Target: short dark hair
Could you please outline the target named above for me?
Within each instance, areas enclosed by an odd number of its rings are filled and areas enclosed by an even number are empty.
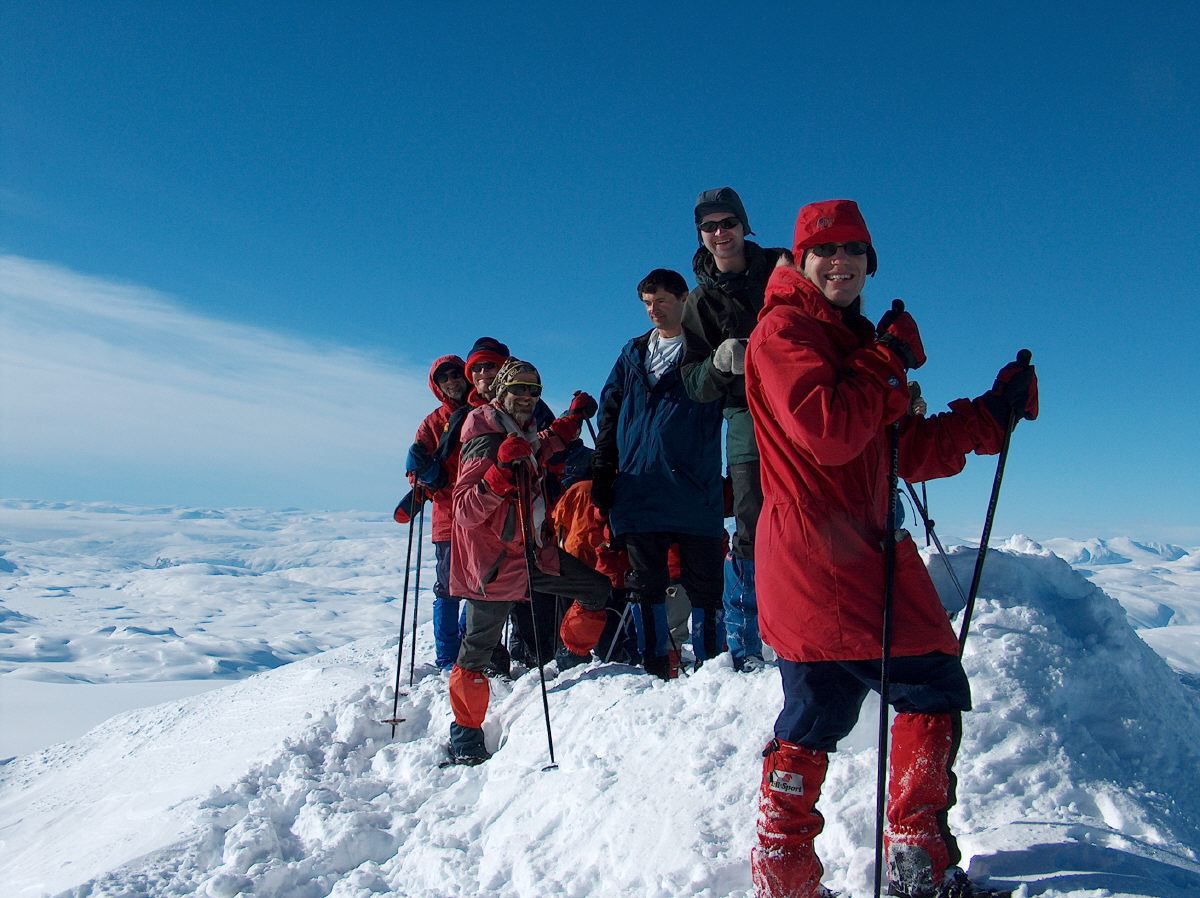
[[[674,270],[659,268],[653,270],[640,281],[637,286],[637,291],[639,298],[644,294],[654,294],[660,287],[678,298],[684,296],[690,291],[683,276]]]

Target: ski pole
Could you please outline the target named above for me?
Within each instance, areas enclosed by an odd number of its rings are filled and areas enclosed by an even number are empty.
[[[935,530],[935,522],[929,517],[927,507],[917,496],[912,483],[906,480],[905,486],[914,506],[923,520],[927,533],[936,547],[960,599],[963,603],[965,608],[967,597],[956,574],[943,545]]]
[[[603,660],[605,664],[608,663],[614,650],[618,638],[623,635],[627,617],[629,613],[630,604],[627,600],[619,617],[615,633],[609,644],[608,650]]]
[[[878,898],[882,895],[883,853],[883,834],[885,822],[886,802],[889,691],[892,618],[896,552],[899,464],[899,421],[889,428],[890,469],[889,474],[889,497],[885,543],[885,573],[880,684],[880,706],[878,744],[874,894]]]
[[[928,508],[927,485],[924,481],[921,484],[921,503],[923,511],[922,515],[925,526],[926,534],[926,547],[928,547],[934,535],[934,523],[929,517],[927,513]],[[910,485],[910,493],[912,492]]]
[[[409,684],[411,689],[414,683],[415,656],[418,619],[419,598],[425,513],[425,495],[423,490],[418,486],[414,492],[414,501],[420,501],[420,521],[418,527],[416,566],[413,600],[412,634],[410,654],[410,671]]]
[[[584,419],[593,442],[593,448],[596,448],[597,438],[597,434],[590,418]]]
[[[407,614],[408,591],[411,566],[414,531],[414,517],[411,513],[411,502],[415,497],[415,492],[411,496],[407,547],[404,582],[403,587],[401,620],[400,624],[392,716],[382,722],[391,724],[391,737],[395,737],[396,725],[405,719],[398,717],[398,702],[400,694],[400,681],[403,655],[405,623]]]
[[[959,644],[960,658],[964,650],[972,615],[980,584],[994,517],[1011,440],[1011,436],[1018,419],[1015,409],[1010,409],[1006,428],[1004,434],[980,542],[979,553],[977,557],[959,636]],[[1017,361],[1028,367],[1032,357],[1031,351],[1022,348],[1017,355]]]
[[[527,583],[535,647],[535,655],[539,672],[540,686],[547,736],[550,763],[541,769],[545,771],[558,769],[554,754],[552,731],[540,638],[538,633],[537,616],[533,607],[532,568],[533,562],[533,550],[532,529],[528,518],[531,499],[531,485],[529,471],[523,466],[518,469],[519,474],[518,491],[518,507],[519,525],[523,539],[527,579]]]

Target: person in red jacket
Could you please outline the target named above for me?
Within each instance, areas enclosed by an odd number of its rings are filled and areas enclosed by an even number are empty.
[[[876,328],[863,314],[861,291],[877,262],[867,225],[853,201],[831,200],[804,206],[795,228],[794,261],[782,260],[769,279],[764,304],[746,352],[746,393],[759,447],[764,504],[757,532],[757,588],[762,635],[778,654],[785,702],[764,755],[752,873],[758,898],[818,898],[822,869],[812,845],[824,822],[815,807],[831,753],[854,726],[867,691],[880,689],[891,425],[898,426],[900,476],[919,482],[961,471],[968,453],[998,453],[1010,416],[1033,419],[1037,413],[1037,382],[1032,367],[1017,361],[1002,369],[991,390],[975,399],[950,402],[950,411],[929,417],[911,414],[907,372],[926,361],[918,328],[908,312],[890,311]],[[953,762],[961,734],[961,712],[970,709],[970,691],[951,626],[913,540],[902,530],[895,549],[893,629],[888,700],[897,712],[892,732],[886,833],[888,894],[918,898],[947,894],[988,895],[954,866],[961,857],[946,820],[954,798]]]
[[[435,644],[435,661],[439,669],[449,670],[459,650],[459,600],[449,592],[452,518],[452,493],[458,466],[458,446],[447,458],[438,457],[439,442],[454,411],[465,406],[468,387],[463,359],[455,355],[444,355],[434,361],[429,372],[429,387],[441,404],[426,416],[418,428],[406,462],[407,472],[414,486],[431,499],[433,507],[431,536],[436,558],[433,616]]]
[[[453,495],[454,512],[451,565],[451,591],[467,599],[466,628],[449,682],[454,721],[451,725],[450,753],[458,763],[480,763],[488,758],[482,726],[490,697],[485,671],[513,603],[530,601],[532,590],[575,599],[563,618],[559,634],[565,648],[555,656],[560,669],[588,662],[604,627],[611,585],[608,579],[558,547],[546,502],[542,472],[548,459],[578,437],[585,415],[595,408],[595,400],[583,392],[576,395],[568,411],[539,433],[533,417],[541,392],[540,374],[531,363],[511,358],[502,365],[493,384],[494,400],[471,411],[463,425],[460,464]]]

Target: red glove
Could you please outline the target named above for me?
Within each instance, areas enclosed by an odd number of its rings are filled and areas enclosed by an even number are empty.
[[[511,467],[528,459],[532,459],[533,453],[531,444],[525,439],[514,433],[510,433],[500,445],[497,454],[497,464]]]
[[[577,417],[581,419],[590,419],[596,414],[598,407],[596,400],[584,391],[576,391],[573,399],[568,409],[568,415]]]
[[[918,329],[914,319],[904,309],[903,302],[898,299],[893,301],[892,307],[881,319],[876,329],[877,341],[890,349],[903,363],[907,369],[918,369],[927,361]]]
[[[1035,420],[1038,415],[1038,383],[1035,369],[1031,363],[1031,352],[1023,349],[1017,354],[1017,359],[1003,367],[998,374],[991,390],[982,397],[988,410],[1002,427],[1007,427],[1011,415],[1014,422],[1021,419]]]
[[[582,427],[582,418],[571,414],[569,414],[558,418],[551,422],[548,428],[565,443],[570,443],[578,438]]]
[[[498,449],[496,462],[484,475],[483,479],[496,495],[505,496],[511,494],[516,488],[514,472],[515,466],[533,458],[531,443],[516,434],[509,434],[501,443]]]
[[[485,473],[482,478],[492,492],[499,496],[504,497],[512,494],[516,489],[513,468],[497,464],[489,468]]]

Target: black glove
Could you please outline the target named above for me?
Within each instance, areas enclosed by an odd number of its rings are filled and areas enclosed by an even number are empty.
[[[1035,369],[1031,363],[1031,351],[1024,349],[1019,352],[1015,361],[1008,364],[999,372],[991,390],[984,394],[982,398],[986,408],[1003,428],[1008,426],[1010,419],[1015,422],[1022,419],[1035,420],[1038,415],[1038,383]]]
[[[611,510],[615,500],[615,470],[606,466],[598,466],[592,470],[592,482],[590,495],[592,503],[602,515],[607,516]]]

